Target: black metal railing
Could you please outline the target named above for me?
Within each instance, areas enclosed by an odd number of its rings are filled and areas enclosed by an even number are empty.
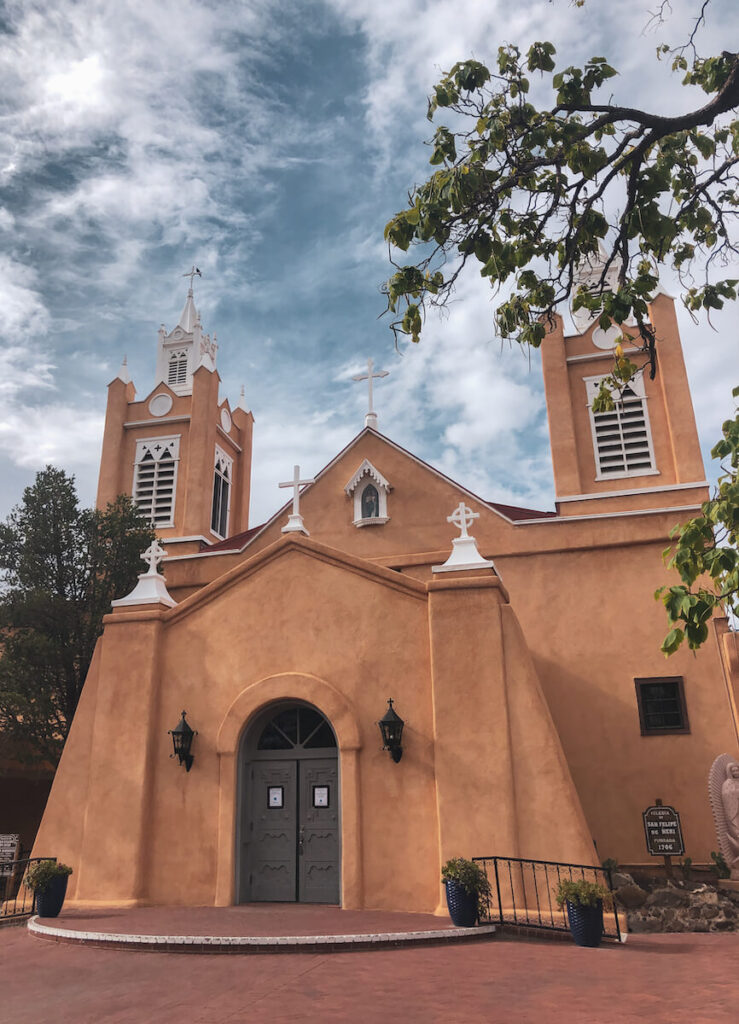
[[[487,921],[550,931],[569,931],[566,909],[558,907],[556,896],[560,880],[585,880],[598,883],[612,890],[610,874],[607,869],[594,866],[493,856],[472,858],[484,869],[490,883],[491,895],[488,901]],[[604,909],[604,936],[621,941],[621,932],[615,904],[611,911]]]
[[[16,860],[0,862],[0,924],[7,920],[28,917],[34,912],[34,892],[25,885],[23,881],[28,870],[32,865],[42,860],[56,860],[56,858],[24,858]]]

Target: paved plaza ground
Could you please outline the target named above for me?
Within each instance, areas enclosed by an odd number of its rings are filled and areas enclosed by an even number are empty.
[[[291,1022],[459,1022],[465,1024],[557,1024],[628,1024],[644,1020],[656,1024],[735,1024],[739,1018],[739,936],[732,934],[631,936],[624,946],[610,944],[593,951],[562,942],[521,940],[503,937],[481,944],[333,954],[223,955],[179,954],[106,950],[54,943],[34,938],[21,926],[0,928],[0,1021],[4,1024],[170,1024],[253,1024]]]

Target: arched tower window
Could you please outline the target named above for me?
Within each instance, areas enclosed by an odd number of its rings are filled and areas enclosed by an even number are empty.
[[[601,378],[587,378],[586,382],[596,467],[596,480],[656,474],[656,467],[643,378],[638,376],[618,394],[613,393],[614,407],[611,411],[594,413],[590,406],[599,389]]]
[[[144,517],[156,527],[170,527],[174,525],[174,517],[177,463],[179,458],[179,437],[151,438],[137,442],[133,495],[134,500]]]
[[[233,465],[233,461],[220,447],[216,446],[211,525],[211,531],[223,539],[227,536],[228,526],[228,518]]]
[[[379,517],[379,496],[377,488],[372,483],[368,483],[363,490],[361,500],[361,515],[362,519],[369,519]]]
[[[169,360],[167,382],[170,387],[173,387],[185,384],[187,379],[187,351],[178,351],[171,354]]]

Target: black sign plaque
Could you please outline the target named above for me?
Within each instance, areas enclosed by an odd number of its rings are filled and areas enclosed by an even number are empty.
[[[643,813],[643,819],[648,853],[654,856],[680,856],[684,854],[684,847],[679,814],[673,807],[666,805],[656,805],[648,808]]]

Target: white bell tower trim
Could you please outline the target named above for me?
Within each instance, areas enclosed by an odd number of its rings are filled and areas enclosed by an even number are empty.
[[[217,343],[215,335],[211,337],[203,332],[200,314],[195,305],[192,284],[193,278],[203,276],[194,266],[191,271],[183,275],[191,279],[185,303],[175,328],[169,334],[163,324],[158,333],[156,383],[165,382],[178,395],[190,395],[192,391],[192,376],[202,364],[213,373],[216,367]]]

